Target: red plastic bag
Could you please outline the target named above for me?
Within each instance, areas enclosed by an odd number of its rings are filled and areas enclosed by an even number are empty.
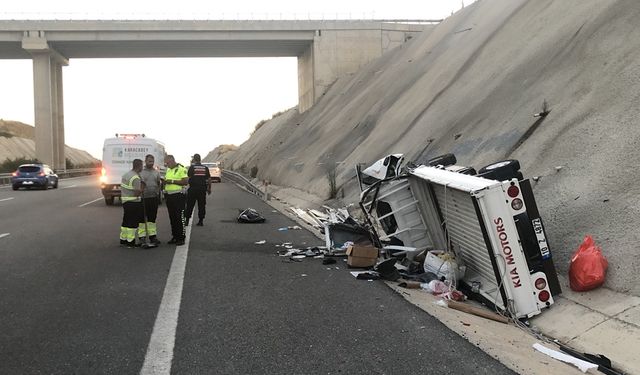
[[[583,242],[574,254],[571,260],[569,270],[569,276],[570,286],[572,290],[580,292],[594,289],[604,284],[608,262],[601,252],[601,248],[596,246],[595,242],[591,236],[587,235]]]

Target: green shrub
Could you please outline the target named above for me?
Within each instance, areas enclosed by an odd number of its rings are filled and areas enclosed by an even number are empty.
[[[258,172],[258,168],[257,166],[253,166],[250,171],[250,176],[251,178],[255,178],[256,177]]]
[[[19,166],[23,164],[37,163],[40,162],[36,159],[29,159],[22,157],[21,158],[11,159],[7,158],[4,162],[0,163],[0,173],[10,173],[16,171]]]

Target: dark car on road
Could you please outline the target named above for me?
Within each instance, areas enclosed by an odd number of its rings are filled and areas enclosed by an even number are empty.
[[[54,188],[54,189],[58,187],[58,176],[48,165],[42,164],[24,164],[19,166],[17,170],[12,173],[11,182],[13,190],[17,190],[21,187],[46,189],[50,186]]]

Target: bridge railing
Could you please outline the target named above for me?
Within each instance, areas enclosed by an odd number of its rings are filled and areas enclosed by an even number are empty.
[[[266,195],[264,191],[255,185],[249,180],[241,174],[231,171],[227,170],[223,170],[222,173],[223,177],[243,187],[248,191],[256,195],[262,199],[266,199]]]
[[[97,174],[100,172],[100,168],[83,168],[79,169],[70,169],[66,170],[56,171],[56,173],[61,179],[80,176]],[[10,180],[12,176],[12,173],[2,173],[0,176],[0,185],[10,184]]]

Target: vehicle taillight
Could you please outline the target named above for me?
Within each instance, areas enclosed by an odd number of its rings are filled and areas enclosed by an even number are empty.
[[[523,202],[521,199],[517,198],[511,202],[511,204],[512,208],[517,211],[523,208]]]
[[[512,185],[507,189],[507,193],[509,197],[514,198],[518,196],[519,194],[519,190],[518,186]]]
[[[550,298],[550,294],[548,291],[544,290],[538,294],[538,297],[541,302],[547,302]]]
[[[18,176],[19,174],[19,172],[15,171],[17,172],[13,172],[12,175],[14,177]]]
[[[535,282],[535,287],[539,290],[544,290],[547,284],[546,280],[543,278],[538,278]]]
[[[38,175],[38,176],[42,176],[40,177],[45,176],[45,173],[44,172],[40,172]]]

